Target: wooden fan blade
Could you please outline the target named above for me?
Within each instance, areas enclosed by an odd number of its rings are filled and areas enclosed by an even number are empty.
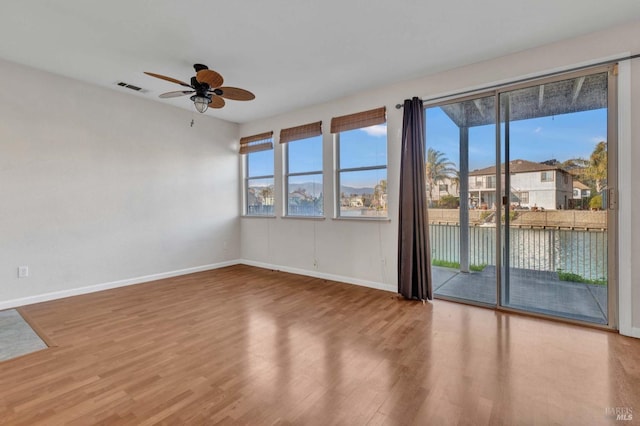
[[[182,85],[183,86],[191,88],[192,87],[191,85],[179,80],[166,76],[154,73],[148,72],[143,72],[146,74],[153,77],[161,79],[178,84]]]
[[[208,105],[209,108],[223,108],[225,105],[225,100],[218,96],[213,96],[209,104]]]
[[[197,72],[196,76],[196,80],[201,83],[206,83],[212,88],[216,88],[223,84],[223,77],[218,73],[212,70],[208,69],[204,69]]]
[[[232,87],[218,87],[223,92],[219,95],[227,99],[242,101],[247,101],[255,99],[255,95],[248,91],[243,89]]]
[[[186,95],[195,93],[195,91],[191,90],[193,91],[177,91],[167,92],[160,95],[158,96],[161,98],[172,98]]]

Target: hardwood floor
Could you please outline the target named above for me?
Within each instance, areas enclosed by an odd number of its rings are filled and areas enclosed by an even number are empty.
[[[640,417],[640,340],[601,331],[441,301],[425,304],[405,301],[387,292],[245,266],[227,268],[33,305],[21,309],[54,348],[0,363],[0,423],[16,425],[158,424],[345,425],[418,424],[422,425],[615,424],[605,409],[615,407],[631,408],[636,422]]]

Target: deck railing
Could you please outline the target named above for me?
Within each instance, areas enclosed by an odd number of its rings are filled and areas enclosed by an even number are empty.
[[[607,281],[607,230],[534,229],[515,227],[510,227],[509,232],[509,267],[528,270],[563,272],[567,274],[574,274],[586,280],[599,281]],[[459,251],[460,227],[456,224],[429,224],[432,259],[454,263],[460,260]],[[495,265],[496,246],[495,241],[495,227],[486,226],[469,226],[469,264],[474,265]]]

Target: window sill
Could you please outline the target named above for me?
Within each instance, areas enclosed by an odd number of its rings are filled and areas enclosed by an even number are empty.
[[[347,217],[341,216],[343,217],[335,217],[331,219],[333,220],[346,221],[361,221],[382,222],[391,222],[391,219],[388,217],[360,217],[356,216],[352,217]]]
[[[252,218],[270,219],[274,219],[277,217],[274,215],[242,215],[241,218],[249,218],[254,219]]]
[[[308,220],[323,221],[327,219],[323,216],[282,216],[282,219],[286,219],[303,220]]]

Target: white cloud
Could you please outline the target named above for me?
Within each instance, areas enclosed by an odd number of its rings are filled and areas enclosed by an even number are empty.
[[[605,141],[606,143],[607,139],[606,136],[594,136],[596,137],[592,137],[591,140],[594,143],[598,143],[602,141]]]
[[[371,136],[376,137],[386,136],[387,132],[387,128],[386,124],[382,124],[380,125],[376,125],[368,127],[363,128],[359,129],[364,132]]]
[[[538,134],[539,133],[542,131],[542,127],[537,127],[534,131],[534,133]]]

